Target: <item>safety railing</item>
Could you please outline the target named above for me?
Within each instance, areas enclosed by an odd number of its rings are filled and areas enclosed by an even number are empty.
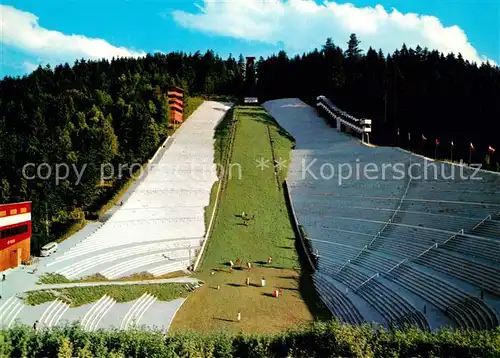
[[[385,274],[388,274],[397,268],[405,262],[408,260],[405,258],[387,271],[386,270]]]
[[[379,273],[378,273],[374,274],[374,275],[370,277],[359,285],[360,286],[356,287],[354,291],[357,291],[365,285],[370,281],[375,278],[378,277],[379,277]]]
[[[453,234],[451,237],[444,241],[441,245],[445,245],[447,243],[451,240],[455,238],[456,236],[460,234],[463,235],[464,233],[464,229],[460,229],[457,233]]]
[[[350,265],[351,260],[347,260],[347,262],[343,265],[341,267],[336,273],[339,274],[349,263]]]
[[[419,258],[429,251],[434,248],[437,248],[438,247],[438,243],[436,243],[434,244],[423,252],[416,257],[415,259],[418,259]]]
[[[487,221],[492,219],[492,217],[493,216],[489,215],[487,217],[482,220],[472,228],[472,232],[473,231],[478,228],[478,227],[482,225]]]

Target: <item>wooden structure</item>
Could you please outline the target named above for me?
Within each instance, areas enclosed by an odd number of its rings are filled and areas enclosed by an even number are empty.
[[[183,118],[184,102],[183,104],[184,90],[181,88],[177,87],[173,87],[168,90],[168,97],[169,111],[170,121],[175,125],[173,126],[179,125],[183,122]]]
[[[0,272],[18,266],[30,260],[30,241],[32,233],[31,216],[31,202],[20,202],[22,203],[4,204],[0,204]]]

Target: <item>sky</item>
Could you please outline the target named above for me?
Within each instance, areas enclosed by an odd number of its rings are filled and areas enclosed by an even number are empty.
[[[371,46],[390,54],[404,43],[409,47],[421,46],[446,52],[462,53],[463,57],[478,64],[487,61],[500,65],[500,0],[357,0],[349,2],[321,0],[70,0],[2,0],[0,7],[0,19],[1,27],[0,76],[20,76],[30,73],[40,64],[72,63],[79,58],[97,59],[124,56],[138,57],[147,53],[178,51],[193,52],[211,49],[224,57],[237,55],[264,57],[283,49],[290,55],[309,51],[324,44],[327,37],[331,37],[336,44],[345,49],[350,33],[356,33],[364,50]]]

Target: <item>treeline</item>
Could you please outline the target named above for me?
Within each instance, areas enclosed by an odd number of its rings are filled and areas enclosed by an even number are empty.
[[[0,203],[32,200],[33,209],[32,222],[34,231],[32,242],[35,250],[47,242],[55,239],[71,225],[87,217],[94,217],[100,206],[104,204],[140,165],[148,159],[171,131],[166,94],[170,86],[180,86],[186,90],[186,108],[194,107],[189,102],[194,95],[233,95],[243,92],[244,57],[223,59],[210,51],[203,54],[170,53],[149,55],[140,59],[125,58],[96,61],[79,60],[72,66],[66,64],[55,67],[40,67],[29,75],[21,78],[5,77],[0,83]],[[115,178],[104,183],[100,180],[104,178]],[[56,169],[62,179],[56,180]],[[120,164],[123,170],[117,171]]]
[[[368,326],[356,327],[332,322],[318,323],[275,335],[255,335],[220,333],[203,334],[186,332],[164,336],[161,332],[143,331],[139,330],[84,332],[77,325],[40,331],[36,334],[28,327],[16,327],[6,331],[0,331],[0,357],[57,357],[61,358],[82,357],[248,357],[414,357],[498,357],[500,353],[500,331],[481,332],[477,331],[453,331],[444,329],[431,333],[411,329],[391,333],[382,329],[375,330]]]
[[[392,54],[385,54],[370,47],[365,55],[359,48],[360,41],[352,34],[345,51],[328,39],[323,47],[291,58],[283,51],[266,59],[261,57],[257,63],[258,89],[260,100],[288,97],[298,97],[314,105],[316,95],[322,94],[327,96],[339,107],[357,117],[373,119],[372,142],[382,145],[398,145],[434,157],[435,143],[438,138],[437,156],[441,158],[451,158],[451,141],[454,145],[453,159],[468,162],[470,143],[473,143],[472,162],[479,163],[484,162],[489,169],[499,169],[500,136],[494,130],[499,127],[500,115],[500,69],[487,63],[479,66],[466,60],[459,54],[443,55],[437,51],[419,47],[412,49],[404,45]],[[490,159],[488,149],[490,145],[498,152]],[[411,139],[407,141],[409,131]],[[399,127],[399,142],[397,135]]]

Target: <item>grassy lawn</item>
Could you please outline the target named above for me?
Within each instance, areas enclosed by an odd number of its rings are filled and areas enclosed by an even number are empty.
[[[57,298],[68,303],[72,307],[76,307],[97,301],[105,295],[109,295],[119,302],[126,302],[134,300],[138,298],[145,293],[149,293],[153,295],[160,301],[169,301],[178,298],[187,296],[189,292],[183,283],[165,283],[163,284],[127,285],[111,286],[76,287],[53,290],[30,291],[26,293],[25,302],[28,305],[37,305],[55,300]]]
[[[203,287],[189,297],[177,314],[172,325],[172,330],[189,329],[207,331],[222,329],[249,332],[274,332],[293,327],[299,323],[328,315],[322,306],[316,306],[316,299],[309,275],[300,269],[300,262],[295,246],[295,236],[288,213],[283,193],[276,179],[272,161],[274,148],[276,157],[288,161],[293,143],[291,139],[267,114],[261,107],[236,107],[237,120],[233,148],[231,154],[231,163],[241,165],[241,178],[235,166],[223,192],[222,191],[212,234],[209,240],[204,257],[197,276],[207,282]],[[235,269],[230,273],[227,265],[230,260],[234,261],[238,258],[243,262],[253,262],[252,271]],[[229,129],[218,133],[222,149],[227,150],[223,143],[228,143]],[[239,215],[243,211],[256,217],[247,227]],[[277,287],[283,288],[283,296],[278,298],[272,297],[272,290]],[[242,315],[242,322],[234,322],[239,309]],[[261,168],[256,167],[261,157],[267,165]],[[267,281],[266,287],[258,287],[263,276]],[[247,287],[245,281],[248,276],[254,286]],[[268,256],[272,256],[274,262],[270,265],[266,264]],[[279,174],[283,179],[286,174],[286,167]],[[268,125],[273,141],[273,148],[269,138]],[[216,140],[216,162],[218,148]]]

